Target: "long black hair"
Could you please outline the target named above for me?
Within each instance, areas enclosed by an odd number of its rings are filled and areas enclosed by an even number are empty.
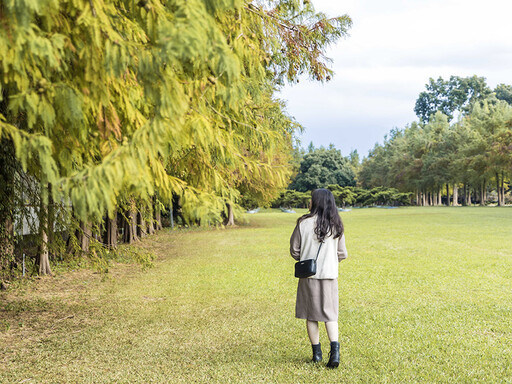
[[[317,189],[312,191],[310,213],[304,215],[299,218],[297,222],[299,223],[303,220],[317,215],[316,226],[314,231],[319,241],[323,242],[325,238],[331,235],[335,238],[341,237],[344,231],[343,225],[336,206],[333,194],[328,189]]]

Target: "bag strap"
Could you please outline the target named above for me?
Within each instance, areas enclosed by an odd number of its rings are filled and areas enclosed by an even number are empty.
[[[321,248],[323,244],[323,242],[321,242],[319,247],[318,250],[317,255],[315,259],[316,261],[318,259],[319,253]]]

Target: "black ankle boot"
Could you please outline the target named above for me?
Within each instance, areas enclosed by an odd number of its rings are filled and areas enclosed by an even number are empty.
[[[320,362],[322,359],[322,357],[321,344],[319,343],[320,344],[312,345],[313,354],[312,361],[314,363]]]
[[[329,360],[327,364],[328,369],[329,368],[336,368],[339,366],[340,358],[339,345],[340,347],[339,342],[335,341],[330,343],[331,347],[331,350],[329,354]]]

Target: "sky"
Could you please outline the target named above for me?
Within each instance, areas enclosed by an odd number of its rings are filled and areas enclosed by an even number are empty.
[[[331,17],[347,14],[352,18],[353,24],[347,39],[341,39],[327,50],[327,56],[334,59],[330,66],[335,72],[333,80],[323,84],[305,79],[294,85],[284,87],[279,96],[287,102],[287,112],[305,127],[305,131],[299,138],[304,149],[312,142],[317,147],[333,144],[346,156],[353,150],[357,150],[362,158],[378,143],[382,144],[384,137],[391,129],[404,127],[417,119],[414,110],[415,101],[430,77],[447,79],[452,75],[465,77],[474,75],[485,77],[488,85],[492,88],[501,83],[512,84],[512,28],[510,22],[512,0],[313,0],[315,8]]]

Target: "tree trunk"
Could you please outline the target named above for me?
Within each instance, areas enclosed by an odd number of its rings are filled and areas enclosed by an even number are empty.
[[[455,184],[453,186],[453,206],[458,206],[458,186],[459,185]]]
[[[151,217],[147,224],[147,231],[150,235],[155,233],[154,207],[152,204],[148,206],[148,210],[149,209],[151,214],[150,217]]]
[[[134,241],[138,241],[139,240],[137,232],[137,220],[138,214],[136,209],[135,207],[131,209],[130,212],[129,216],[130,220],[131,231],[133,238]]]
[[[504,173],[502,170],[501,177],[501,206],[504,206],[505,204],[505,198],[504,185]]]
[[[137,217],[137,234],[139,237],[140,238],[144,238],[147,234],[147,229],[146,225],[142,212],[138,212]]]
[[[114,211],[113,216],[113,218],[109,218],[107,214],[105,221],[106,230],[104,240],[104,244],[109,248],[116,248],[117,246],[117,211]]]
[[[12,217],[4,216],[3,221],[0,225],[0,277],[2,270],[8,269],[11,263],[14,259],[14,230]]]
[[[450,198],[449,189],[449,185],[447,182],[446,187],[446,194],[447,198],[446,203],[447,206],[450,206]]]
[[[501,195],[500,180],[499,175],[496,171],[496,183],[497,189],[496,187],[497,194],[497,198],[498,206],[501,206]]]
[[[438,205],[441,206],[442,204],[442,187],[443,186],[439,187],[438,194]]]
[[[92,238],[92,227],[90,222],[88,222],[80,221],[80,228],[77,234],[77,238],[80,249],[83,253],[87,253],[89,252],[90,240],[91,236]]]
[[[485,201],[486,199],[485,182],[485,178],[481,185],[480,198],[481,198],[480,203],[481,206],[485,206],[486,205]]]
[[[422,206],[426,206],[426,199],[425,194],[426,193],[422,192],[421,193],[422,197],[421,195]]]
[[[233,210],[231,205],[229,204],[227,204],[228,214],[227,220],[225,224],[227,226],[233,226],[235,225],[234,218]]]
[[[49,261],[48,243],[47,224],[45,224],[40,226],[41,230],[41,246],[39,256],[39,275],[52,275],[52,273]]]
[[[47,184],[41,184],[40,206],[39,217],[39,227],[41,243],[40,243],[38,259],[39,259],[39,275],[52,275],[49,259],[48,242],[49,238],[48,234],[49,230],[48,225],[48,188]]]
[[[468,186],[467,204],[469,206],[473,205],[472,204],[472,191],[470,186]]]
[[[13,225],[14,221],[13,210],[14,212],[14,199],[15,195],[14,186],[15,167],[14,146],[12,141],[2,137],[0,141],[0,272],[4,269],[9,267],[12,260],[14,260],[14,229]]]
[[[419,192],[420,191],[416,190],[416,198],[415,202],[418,207],[420,205],[419,196]]]
[[[134,208],[132,207],[125,213],[126,217],[124,220],[123,242],[130,244],[138,240],[137,235],[137,214]]]
[[[52,186],[49,182],[48,187],[48,217],[47,215],[48,223],[47,227],[48,231],[48,244],[55,244],[55,214],[56,210],[55,205],[52,194]],[[51,257],[56,257],[55,250],[56,249],[48,247],[48,252]]]
[[[156,230],[161,230],[162,228],[161,213],[159,208],[155,206],[155,216],[156,226]]]

